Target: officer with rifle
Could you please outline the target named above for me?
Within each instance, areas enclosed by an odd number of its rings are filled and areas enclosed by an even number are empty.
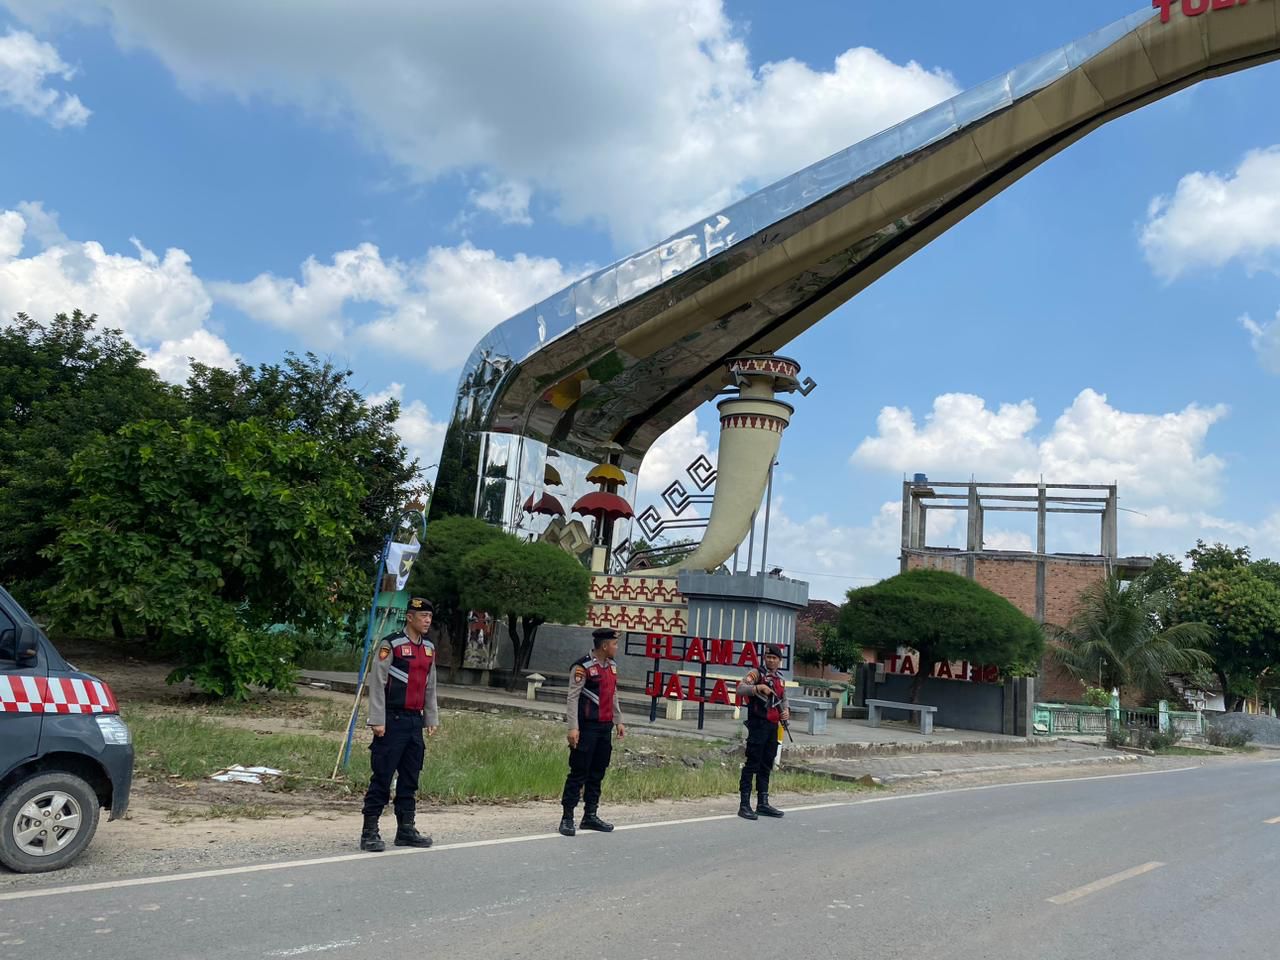
[[[747,697],[747,726],[746,756],[740,779],[740,806],[737,815],[748,820],[757,820],[759,816],[778,818],[785,814],[769,803],[769,782],[777,750],[779,725],[787,727],[790,716],[783,677],[780,672],[782,650],[778,644],[768,644],[765,649],[763,668],[750,670],[736,686],[739,697]],[[753,777],[755,781],[758,802],[756,809],[752,809],[750,801]]]

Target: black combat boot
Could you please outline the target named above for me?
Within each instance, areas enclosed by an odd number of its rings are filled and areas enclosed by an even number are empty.
[[[610,832],[614,829],[613,825],[599,818],[595,809],[584,810],[584,815],[578,826],[582,829],[604,832]]]
[[[784,812],[774,807],[770,804],[767,792],[762,791],[758,793],[757,812],[759,816],[775,818],[780,818],[784,816]]]
[[[413,814],[407,815],[397,815],[397,829],[394,839],[394,845],[427,848],[432,845],[432,837],[420,834],[416,828]]]
[[[385,844],[379,834],[379,816],[375,814],[365,814],[363,822],[363,826],[360,838],[360,849],[369,852],[384,852]]]
[[[744,771],[740,778],[740,806],[738,812],[738,816],[744,819],[751,820],[757,820],[758,816],[752,809],[750,804],[751,786],[751,776]]]
[[[573,813],[573,809],[565,809],[559,827],[559,833],[564,836],[568,837],[572,837],[576,835],[576,831],[574,823]]]

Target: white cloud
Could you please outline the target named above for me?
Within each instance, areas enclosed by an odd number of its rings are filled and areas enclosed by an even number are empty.
[[[189,257],[182,249],[170,248],[161,258],[131,237],[137,255],[108,253],[98,241],[75,242],[65,239],[22,257],[12,238],[21,236],[33,222],[41,222],[47,238],[55,219],[36,204],[22,204],[18,210],[2,213],[6,242],[0,245],[0,316],[9,316],[21,311],[40,319],[78,307],[98,314],[106,325],[121,327],[140,343],[182,338],[201,328],[209,313],[211,302],[200,279],[192,271]]]
[[[845,526],[832,522],[828,514],[814,514],[801,519],[793,516],[786,497],[775,495],[770,526],[768,552],[764,568],[782,567],[784,576],[809,581],[811,598],[842,602],[848,589],[867,585],[898,572],[901,546],[901,502],[896,500],[884,502],[865,524]],[[929,517],[930,543],[945,539],[956,529],[958,513],[937,512]],[[756,550],[761,550],[763,542],[763,518],[757,521]],[[759,569],[758,553],[754,568]]]
[[[1276,269],[1276,253],[1280,245],[1280,145],[1249,152],[1233,174],[1193,172],[1181,178],[1172,197],[1158,196],[1151,201],[1140,241],[1151,269],[1168,281],[1197,266],[1218,267],[1239,258],[1249,270]]]
[[[996,411],[988,410],[983,399],[975,395],[954,393],[937,396],[922,426],[918,426],[910,408],[884,407],[877,418],[877,435],[863,439],[853,454],[852,462],[857,465],[906,472],[926,471],[937,475],[948,474],[944,479],[965,480],[978,471],[986,475],[1008,477],[1034,460],[1036,453],[1029,433],[1039,420],[1034,404],[1027,399],[1016,404],[1002,404]]]
[[[370,395],[367,400],[375,405],[394,399],[400,402],[400,415],[395,424],[395,429],[407,449],[409,460],[417,459],[420,467],[429,479],[435,476],[434,465],[438,462],[448,424],[433,419],[423,401],[416,399],[407,403],[404,400],[404,385],[394,381],[383,391]]]
[[[47,86],[50,79],[71,80],[76,71],[62,60],[56,49],[48,43],[37,40],[31,33],[11,30],[0,38],[0,108],[12,109],[46,121],[55,128],[84,126],[92,112],[74,95]]]
[[[314,0],[300,17],[298,4],[225,0],[219,3],[168,4],[142,0],[8,0],[9,8],[29,22],[51,24],[63,17],[108,24],[122,46],[154,52],[191,94],[224,93],[288,103],[326,122],[345,122],[416,177],[429,179],[451,170],[485,170],[495,181],[527,183],[552,193],[566,221],[604,221],[622,245],[654,242],[757,185],[811,163],[957,92],[947,73],[892,61],[870,48],[852,47],[821,70],[793,60],[753,65],[742,29],[727,17],[721,0],[655,0],[594,4],[565,0],[516,5],[497,0],[366,0],[357,18],[341,0]]]
[[[661,499],[661,494],[673,480],[680,479],[690,494],[700,493],[687,475],[686,467],[700,455],[706,455],[714,465],[717,459],[716,443],[708,432],[699,428],[695,410],[684,417],[658,439],[647,451],[639,471],[637,486],[637,508],[642,509],[652,501],[665,515],[670,513]]]
[[[1049,436],[1039,444],[1040,461],[1034,472],[1054,482],[1117,482],[1127,495],[1140,502],[1205,505],[1218,501],[1224,466],[1222,459],[1203,450],[1209,429],[1228,414],[1225,405],[1205,407],[1192,403],[1178,413],[1150,414],[1124,412],[1109,406],[1105,395],[1086,388],[1056,422]],[[1023,470],[1021,476],[1030,480],[1032,472]]]
[[[391,351],[421,359],[440,371],[460,364],[479,338],[504,319],[571,282],[580,274],[566,271],[557,260],[518,254],[508,260],[467,243],[454,247],[432,247],[420,261],[385,260],[376,246],[367,243],[336,253],[327,265],[310,258],[301,267],[301,281],[265,273],[245,283],[218,282],[208,285],[217,298],[236,307],[252,319],[292,331],[317,346],[329,348],[357,334]],[[380,308],[373,319],[359,325],[349,314],[352,304],[370,303]]]
[[[16,257],[20,254],[23,248],[26,222],[22,215],[17,211],[6,210],[0,213],[0,262]]]
[[[239,358],[222,339],[207,330],[200,329],[179,340],[166,340],[153,350],[145,350],[146,358],[145,365],[156,371],[160,377],[172,383],[185,383],[190,371],[190,360],[201,362],[208,366],[234,369]]]
[[[215,296],[231,304],[252,318],[294,332],[307,341],[321,347],[333,347],[342,341],[348,325],[342,313],[347,303],[373,302],[384,305],[396,304],[405,294],[404,267],[396,261],[384,262],[376,245],[365,243],[355,248],[335,253],[330,264],[321,264],[312,256],[301,265],[301,282],[264,273],[246,283],[214,282],[209,285]]]
[[[103,325],[118,328],[147,355],[146,363],[169,381],[184,380],[189,356],[211,365],[230,366],[234,359],[226,343],[205,328],[212,302],[184,251],[171,247],[161,258],[136,239],[131,239],[137,255],[109,253],[98,241],[73,242],[60,231],[55,214],[45,211],[39,203],[21,203],[16,210],[0,211],[0,323],[21,311],[40,321],[79,308],[98,315]],[[22,254],[28,243],[38,248],[23,258]]]
[[[471,191],[470,201],[478,208],[494,215],[502,222],[508,224],[528,226],[533,224],[529,211],[532,195],[532,188],[529,184],[516,181],[507,180],[482,191]]]
[[[1050,483],[1118,483],[1125,496],[1141,503],[1208,504],[1218,499],[1224,465],[1220,458],[1203,450],[1210,427],[1227,415],[1225,406],[1202,407],[1193,403],[1179,412],[1160,414],[1131,413],[1111,407],[1104,395],[1085,388],[1039,441],[1030,434],[1039,417],[1032,401],[1003,405],[993,413],[981,397],[964,394],[939,395],[923,426],[918,426],[909,409],[885,407],[878,418],[878,435],[864,439],[851,458],[854,465],[904,472],[926,472],[940,479],[962,481],[975,474],[980,481],[1036,481],[1042,476]]]
[[[1264,369],[1273,374],[1280,374],[1280,312],[1274,320],[1261,323],[1256,322],[1247,314],[1240,318],[1241,324],[1250,335],[1252,348]]]

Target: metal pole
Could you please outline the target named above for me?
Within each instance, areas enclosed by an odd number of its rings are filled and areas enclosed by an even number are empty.
[[[778,461],[774,461],[770,467],[768,476],[764,524],[762,542],[762,551],[760,572],[765,574],[767,565],[767,552],[770,523],[772,488],[772,481],[774,470]]]
[[[755,528],[758,511],[754,511],[751,518],[751,524],[748,542],[748,555],[745,570],[750,575],[753,564],[754,542]]]

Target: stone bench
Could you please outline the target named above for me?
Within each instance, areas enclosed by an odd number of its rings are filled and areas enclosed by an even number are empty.
[[[920,732],[927,735],[933,733],[933,716],[937,711],[937,707],[928,705],[869,699],[865,702],[868,709],[868,724],[873,727],[879,727],[881,709],[898,709],[906,711],[920,713]]]
[[[807,733],[811,735],[821,735],[827,733],[828,717],[835,705],[831,699],[819,697],[794,697],[788,694],[788,705],[793,715],[798,711],[806,713],[807,719]]]

